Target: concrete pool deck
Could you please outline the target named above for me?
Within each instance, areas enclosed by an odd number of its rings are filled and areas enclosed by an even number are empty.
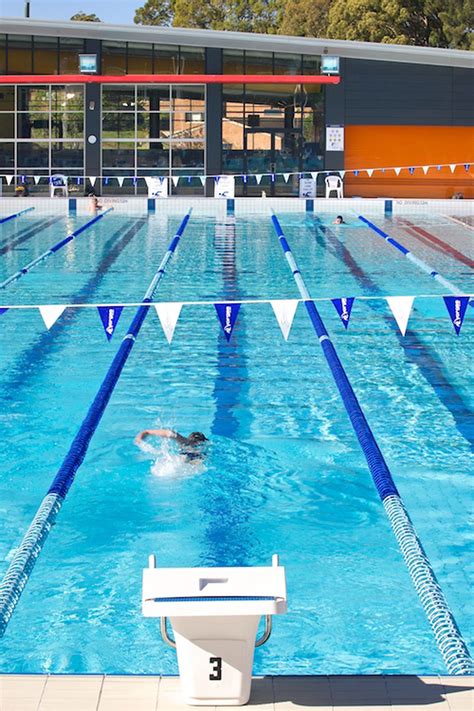
[[[474,711],[474,677],[414,676],[382,676],[338,676],[272,677],[254,678],[250,702],[242,708],[265,711],[287,711],[298,709],[309,711],[379,711],[389,709],[393,711]],[[191,707],[182,703],[179,688],[179,679],[175,677],[138,676],[78,675],[5,675],[0,675],[0,711],[181,711],[192,708],[208,711],[223,711],[232,707],[207,706]]]

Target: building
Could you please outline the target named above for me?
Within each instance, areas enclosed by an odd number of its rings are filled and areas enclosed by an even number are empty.
[[[211,194],[213,179],[201,177],[225,173],[266,175],[259,183],[255,178],[237,177],[236,195],[297,195],[299,172],[406,167],[397,175],[393,170],[345,174],[345,194],[365,196],[449,197],[457,191],[474,198],[474,91],[473,54],[465,51],[174,28],[108,25],[99,23],[33,21],[29,19],[2,19],[0,39],[0,164],[5,193],[24,175],[36,191],[47,190],[49,174],[60,172],[71,177],[71,188],[83,192],[92,183],[104,192],[146,193],[145,175],[169,176],[174,194]],[[321,72],[321,56],[340,57],[340,83],[312,83]],[[344,150],[330,150],[326,143],[326,126],[344,126]],[[97,56],[97,74],[79,74],[79,54]],[[209,75],[224,75],[220,83],[208,83]],[[174,75],[157,81],[149,75]],[[245,83],[241,75],[259,78]],[[422,171],[424,165],[445,166]],[[446,164],[464,164],[452,171]]]

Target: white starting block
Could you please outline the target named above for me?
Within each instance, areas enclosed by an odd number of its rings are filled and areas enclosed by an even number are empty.
[[[272,567],[177,568],[157,568],[153,554],[149,559],[149,567],[144,569],[142,610],[145,617],[160,617],[162,638],[171,646],[176,648],[183,695],[185,702],[191,705],[243,705],[249,700],[254,651],[255,647],[263,645],[271,635],[271,615],[287,612],[285,569],[279,565],[277,554],[273,556]],[[261,615],[265,615],[265,631],[260,638],[255,639]],[[175,641],[169,638],[166,617],[170,617]]]

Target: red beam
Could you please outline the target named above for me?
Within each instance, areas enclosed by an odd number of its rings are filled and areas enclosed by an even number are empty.
[[[188,84],[231,84],[235,83],[254,84],[340,84],[340,76],[316,75],[247,75],[183,74],[179,75],[173,74],[146,74],[140,75],[134,74],[110,76],[110,75],[66,74],[64,75],[0,75],[0,84],[69,84],[98,83],[102,84],[113,83],[133,83]]]

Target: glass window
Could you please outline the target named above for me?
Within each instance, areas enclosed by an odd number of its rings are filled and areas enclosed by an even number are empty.
[[[0,74],[5,74],[6,72],[6,34],[0,34]]]
[[[135,138],[135,113],[121,113],[123,112],[111,113],[108,112],[103,115],[102,130],[102,135],[104,139],[109,138]]]
[[[279,75],[298,75],[302,73],[302,55],[298,54],[292,54],[274,53],[274,74]]]
[[[132,74],[151,74],[153,71],[153,45],[151,44],[128,42],[128,62],[127,73]]]
[[[321,59],[319,55],[303,55],[303,74],[310,74],[319,75],[321,72]]]
[[[0,113],[0,139],[10,138],[10,139],[15,137],[14,128],[14,113]]]
[[[204,135],[205,129],[205,124],[203,119],[205,111],[204,92],[204,86],[174,86],[172,91],[173,99],[173,137],[200,137]],[[197,131],[196,136],[192,131],[192,123]]]
[[[21,139],[33,139],[49,138],[49,114],[45,113],[19,113],[17,116],[17,136]]]
[[[172,144],[172,164],[173,168],[204,169],[204,145],[202,142],[181,141]],[[176,172],[184,172],[179,170]]]
[[[315,170],[322,169],[324,165],[324,91],[320,85],[305,85],[304,88],[306,95],[303,106],[302,124],[303,140],[303,152],[304,168],[307,170]]]
[[[84,87],[79,85],[68,85],[64,86],[56,85],[51,86],[51,111],[82,111],[84,107]]]
[[[103,111],[134,111],[136,103],[135,94],[135,87],[131,86],[109,85],[111,86],[103,86],[102,91],[102,105]]]
[[[84,132],[84,117],[83,113],[53,113],[51,116],[51,137],[58,139],[83,138]]]
[[[53,168],[77,167],[82,168],[84,161],[84,145],[82,141],[76,142],[68,142],[52,143],[51,149],[51,164]]]
[[[15,111],[15,90],[13,86],[0,86],[0,112],[5,111]]]
[[[49,87],[45,86],[17,86],[17,111],[42,111],[49,112],[50,108],[49,95]]]
[[[222,126],[223,148],[223,172],[232,173],[243,172],[245,109],[245,103],[244,86],[241,84],[227,84],[223,86],[223,119]]]
[[[174,46],[160,45],[154,44],[154,67],[153,72],[157,74],[177,74],[179,69],[179,46]]]
[[[135,160],[135,144],[132,142],[115,142],[103,141],[103,168],[131,168],[133,171]]]
[[[33,70],[35,74],[58,74],[58,37],[34,37]]]
[[[1,141],[0,144],[0,166],[13,169],[14,165],[14,142],[5,142]]]
[[[245,73],[257,75],[267,74],[269,75],[273,74],[273,57],[272,53],[245,51]]]
[[[153,168],[168,168],[169,164],[169,143],[163,142],[147,142],[143,141],[137,143],[137,164],[138,168],[144,168],[148,167]]]
[[[126,73],[126,42],[102,41],[102,73],[106,75],[121,75]]]
[[[244,52],[240,50],[223,50],[223,74],[244,74]]]
[[[61,37],[59,41],[59,70],[61,74],[77,73],[79,69],[79,54],[84,52],[84,41],[79,39]]]
[[[137,111],[165,111],[167,112],[171,110],[170,93],[170,85],[160,85],[156,86],[137,86]]]
[[[180,47],[180,74],[202,74],[205,70],[205,50],[200,48],[192,48]]]
[[[203,138],[205,134],[205,116],[203,111],[181,111],[173,114],[173,129],[172,134],[173,138]]]
[[[7,54],[7,69],[9,74],[30,74],[33,72],[32,61],[32,36],[26,35],[8,35],[7,45],[8,49]]]
[[[47,168],[49,167],[49,144],[46,142],[39,143],[33,142],[17,143],[17,158],[19,169],[22,169],[30,167]]]
[[[170,134],[170,128],[171,122],[169,113],[138,113],[137,118],[137,138],[154,138],[158,139],[163,138],[168,138]]]

